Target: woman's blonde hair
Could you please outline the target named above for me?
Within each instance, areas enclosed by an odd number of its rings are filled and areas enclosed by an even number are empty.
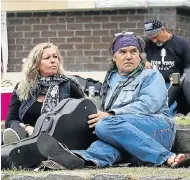
[[[55,48],[58,56],[59,61],[60,61],[58,69],[58,74],[64,74],[63,64],[63,60],[57,46],[51,43],[42,43],[40,44],[39,44],[33,48],[26,59],[27,60],[23,63],[21,75],[21,79],[18,85],[16,92],[18,96],[20,101],[25,100],[28,98],[28,95],[31,88],[36,88],[37,86],[38,79],[39,75],[40,75],[38,70],[37,69],[38,66],[41,60],[44,50],[44,49],[51,48]]]

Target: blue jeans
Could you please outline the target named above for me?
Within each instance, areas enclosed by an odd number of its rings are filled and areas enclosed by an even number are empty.
[[[146,116],[142,115],[117,115],[113,116],[108,116],[103,118],[96,124],[95,131],[99,139],[93,143],[91,145],[87,150],[73,150],[73,152],[77,154],[83,158],[87,161],[91,161],[95,163],[98,167],[102,167],[111,166],[115,163],[122,160],[122,152],[130,153],[132,155],[145,162],[153,163],[155,165],[159,165],[164,163],[172,154],[171,149],[174,141],[175,135],[168,123],[163,120],[159,118]]]

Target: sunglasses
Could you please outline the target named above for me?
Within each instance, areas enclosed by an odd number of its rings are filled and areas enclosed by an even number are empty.
[[[135,32],[130,32],[122,31],[122,32],[114,34],[113,37],[115,38],[121,36],[128,35],[132,35],[136,36]]]

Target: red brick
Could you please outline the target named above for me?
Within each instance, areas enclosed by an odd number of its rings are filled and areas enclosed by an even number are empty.
[[[93,49],[108,49],[108,44],[103,43],[99,43],[97,44],[93,44]]]
[[[92,21],[92,17],[88,16],[79,16],[77,17],[76,18],[76,23],[85,23],[86,22],[91,23]]]
[[[64,69],[70,71],[80,71],[84,69],[84,65],[82,64],[71,63],[67,64],[64,64]]]
[[[66,55],[67,53],[67,56],[73,56],[78,57],[79,56],[83,56],[83,51],[67,51]]]
[[[109,16],[95,16],[94,15],[93,20],[95,23],[98,22],[109,22]]]
[[[21,51],[19,52],[20,51],[16,52],[16,57],[24,58],[28,57],[29,53],[29,51]]]
[[[41,20],[40,18],[35,18],[31,17],[31,18],[24,19],[24,24],[40,24]]]
[[[121,16],[111,16],[111,22],[126,22],[127,20],[127,16],[123,16],[119,15]]]
[[[144,22],[137,22],[136,25],[137,28],[144,28]]]
[[[99,63],[107,61],[108,58],[106,57],[93,57],[93,62],[95,63]]]
[[[49,38],[34,38],[33,40],[33,44],[37,44],[49,42]]]
[[[134,9],[126,9],[124,10],[125,9],[117,11],[120,13],[118,14],[124,14],[128,15],[131,14],[135,14],[136,12],[136,10]]]
[[[33,31],[45,31],[49,30],[49,25],[45,25],[39,24],[41,25],[33,25]]]
[[[101,40],[103,42],[108,42],[108,43],[114,38],[110,37],[102,37]]]
[[[23,50],[23,45],[9,45],[9,49],[17,51],[19,50]]]
[[[99,56],[100,55],[100,51],[98,50],[99,51],[92,50],[88,50],[90,51],[87,50],[85,51],[84,52],[84,56]]]
[[[24,20],[22,19],[8,19],[7,22],[7,24],[15,25],[19,24],[23,24],[24,22]]]
[[[71,11],[73,12],[69,11],[71,12],[67,12],[67,16],[81,16],[85,13],[82,11]]]
[[[83,42],[83,38],[81,37],[69,37],[71,38],[66,38],[66,42],[71,43],[82,43]]]
[[[129,15],[128,17],[128,21],[144,21],[145,20],[145,16],[143,15]]]
[[[16,26],[14,25],[7,25],[7,29],[8,33],[11,32],[17,31],[16,30]]]
[[[57,24],[58,20],[58,18],[56,17],[46,17],[41,19],[42,22],[40,23],[45,24]]]
[[[104,23],[103,25],[102,23],[102,28],[105,29],[113,29],[118,28],[118,23]]]
[[[58,23],[65,23],[63,24],[68,23],[74,23],[75,22],[75,18],[71,17],[61,17],[58,19]]]
[[[40,32],[24,32],[25,36],[25,38],[35,38],[40,36]]]
[[[31,31],[32,29],[32,25],[18,25],[20,26],[16,26],[16,31]]]
[[[57,44],[61,44],[66,42],[65,39],[66,38],[61,38],[55,37],[57,38],[50,38],[50,42],[53,43]]]
[[[30,51],[37,45],[26,45],[28,44],[24,45],[24,51]]]
[[[109,56],[109,51],[107,50],[102,50],[100,54],[102,56],[110,57]]]
[[[119,23],[119,28],[127,28],[125,29],[130,28],[136,28],[136,23],[131,22],[133,23],[128,22],[126,23]]]
[[[109,34],[109,30],[98,30],[100,31],[96,30],[92,32],[93,34],[93,36],[108,36]]]
[[[65,37],[74,36],[74,31],[58,31],[58,37],[63,37],[61,36]]]
[[[101,25],[100,27],[100,24],[96,24],[92,23],[93,24],[84,24],[84,28],[87,29],[100,29]]]
[[[91,31],[77,31],[75,32],[76,36],[91,36]]]
[[[22,65],[20,64],[8,64],[8,72],[20,72],[22,68]]]
[[[60,44],[58,45],[59,49],[66,50],[71,50],[75,49],[75,48],[74,44]]]
[[[83,28],[83,24],[67,24],[67,30],[82,30]]]
[[[15,39],[8,39],[8,44],[13,44],[14,46],[15,43]]]
[[[124,30],[127,30],[125,29],[121,30],[123,29],[112,29],[114,30],[110,30],[110,35],[112,38],[114,34],[119,33]]]
[[[73,57],[64,57],[63,59],[64,63],[75,63],[75,58]]]
[[[59,49],[59,51],[62,57],[64,58],[66,56],[66,52]]]
[[[95,43],[100,42],[100,37],[84,37],[84,43]]]
[[[10,51],[9,49],[9,58],[15,58],[15,53],[17,52],[13,51]]]
[[[75,63],[92,63],[92,57],[78,57],[76,58],[75,59]]]
[[[86,70],[91,71],[91,70],[95,71],[99,71],[100,67],[100,64],[84,64],[84,70]]]
[[[10,39],[13,38],[23,38],[23,32],[8,32],[8,36]]]
[[[107,71],[110,67],[110,62],[108,61],[109,62],[101,63],[99,71]]]
[[[92,44],[76,44],[75,47],[75,49],[81,49],[90,50],[92,48]]]
[[[41,37],[56,37],[56,31],[42,31],[41,33]]]
[[[57,24],[55,25],[50,25],[50,30],[65,30],[66,29],[66,25]]]
[[[139,35],[142,35],[144,32],[144,28],[142,29],[138,28],[136,29],[130,29],[130,31],[134,32]]]

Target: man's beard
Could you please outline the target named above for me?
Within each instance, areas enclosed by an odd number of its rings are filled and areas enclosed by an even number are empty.
[[[159,47],[163,46],[164,42],[159,41],[159,42],[154,43]]]

